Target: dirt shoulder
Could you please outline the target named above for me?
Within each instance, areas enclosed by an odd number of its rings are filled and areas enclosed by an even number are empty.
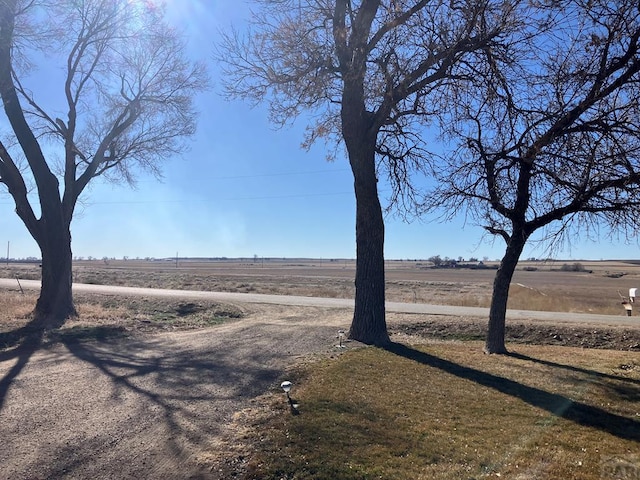
[[[586,323],[581,325],[572,324],[543,322],[532,319],[520,319],[516,320],[508,320],[505,330],[506,345],[528,344],[535,345],[547,345],[631,351],[640,352],[640,327],[628,327]],[[458,340],[485,340],[487,329],[487,319],[476,317],[431,316],[417,316],[407,321],[409,316],[398,315],[394,321],[390,323],[391,334],[402,335],[423,339]]]

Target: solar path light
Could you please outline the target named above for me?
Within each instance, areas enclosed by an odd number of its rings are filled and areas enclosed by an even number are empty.
[[[283,381],[281,384],[281,388],[283,389],[287,396],[288,400],[290,400],[290,398],[289,393],[292,387],[292,383],[289,381]]]
[[[281,383],[281,387],[285,393],[287,397],[288,402],[290,406],[291,412],[294,416],[299,414],[298,408],[297,410],[298,405],[294,403],[294,402],[291,398],[289,393],[292,387],[292,383],[289,381],[284,381]]]

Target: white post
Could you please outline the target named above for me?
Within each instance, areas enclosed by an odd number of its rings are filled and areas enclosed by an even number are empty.
[[[631,303],[634,303],[635,301],[636,294],[637,288],[630,288],[629,291],[629,299]]]

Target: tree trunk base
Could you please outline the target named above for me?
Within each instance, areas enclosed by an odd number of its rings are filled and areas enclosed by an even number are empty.
[[[75,308],[68,309],[64,309],[64,311],[50,312],[43,312],[36,307],[32,314],[35,322],[33,324],[44,330],[53,330],[62,327],[66,321],[71,318],[76,318],[78,315]]]
[[[386,333],[378,335],[360,335],[350,332],[348,336],[349,339],[368,345],[371,345],[379,347],[384,347],[388,346],[392,343],[389,337]]]
[[[485,354],[496,355],[505,355],[509,354],[509,351],[504,346],[500,347],[490,347],[485,345],[484,349],[483,347],[483,351]]]
[[[63,326],[65,322],[55,318],[55,317],[48,315],[34,314],[34,318],[33,325],[41,330],[48,331],[52,330],[57,329]]]

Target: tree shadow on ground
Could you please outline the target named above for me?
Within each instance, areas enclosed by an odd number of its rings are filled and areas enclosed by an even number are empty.
[[[267,355],[256,352],[255,358],[245,358],[240,364],[223,347],[217,350],[183,350],[153,339],[95,342],[63,341],[69,352],[79,359],[93,366],[108,379],[111,397],[118,402],[123,398],[138,397],[145,406],[131,417],[132,422],[141,425],[148,420],[138,416],[147,415],[152,411],[156,424],[163,433],[157,442],[165,446],[159,447],[167,457],[183,463],[200,445],[206,445],[211,439],[220,434],[224,425],[229,422],[233,412],[242,408],[247,400],[261,394],[278,380],[281,370],[267,366],[271,359]],[[59,455],[63,460],[48,471],[54,477],[59,473],[72,471],[76,466],[67,460],[69,456]],[[93,455],[100,447],[83,447],[77,454]]]
[[[232,421],[235,413],[251,406],[253,399],[279,384],[283,371],[292,359],[307,353],[308,346],[300,337],[329,338],[334,329],[325,327],[283,328],[279,325],[238,323],[225,330],[212,329],[178,335],[167,335],[93,342],[63,340],[67,352],[84,363],[78,382],[88,373],[96,393],[86,391],[93,409],[110,410],[102,422],[108,427],[95,438],[80,433],[53,445],[55,461],[46,466],[45,476],[54,478],[59,474],[90,478],[100,475],[99,464],[105,465],[107,455],[127,459],[130,451],[135,450],[138,457],[128,462],[120,473],[128,478],[199,478],[201,466],[194,466],[193,459],[199,455],[218,455],[229,446],[218,442],[234,432]],[[153,442],[153,447],[140,450],[136,444],[128,449],[123,445],[141,440]],[[178,477],[170,471],[178,465],[181,469]],[[125,431],[120,430],[123,416],[127,417]],[[162,467],[155,464],[157,458],[162,458]],[[313,346],[322,350],[323,341]],[[213,463],[205,460],[205,470]],[[121,439],[113,445],[113,438]]]
[[[554,362],[529,356],[524,354],[514,352],[510,352],[506,355],[521,360],[536,363],[554,368],[557,368],[580,374],[585,374],[592,377],[640,385],[640,380],[632,378],[628,378],[604,373],[592,370]]]
[[[45,342],[45,331],[40,320],[32,319],[24,326],[5,332],[0,332],[0,363],[9,362],[18,359],[5,376],[0,379],[0,410],[1,412],[7,394],[11,385],[28,363],[31,357]],[[124,337],[123,332],[121,328],[99,326],[82,329],[73,329],[66,331],[49,331],[48,341],[77,341],[85,338],[103,340],[109,337]]]
[[[16,363],[11,368],[0,380],[0,411],[2,410],[7,394],[11,385],[28,363],[33,353],[39,349],[42,343],[43,335],[43,330],[38,326],[36,321],[31,321],[26,325],[17,329],[7,332],[0,333],[0,348],[5,349],[0,352],[0,363],[7,362],[16,359]]]
[[[562,395],[554,394],[538,388],[525,385],[510,379],[464,366],[397,343],[392,343],[386,348],[389,352],[468,380],[519,399],[528,404],[545,410],[552,414],[566,419],[581,425],[598,429],[622,439],[640,441],[640,422],[612,413],[597,407],[574,401]]]
[[[11,352],[14,347],[17,347],[26,343],[31,343],[34,337],[42,337],[43,330],[35,320],[31,320],[26,324],[13,330],[0,332],[0,361],[4,361],[8,359],[12,358]]]
[[[234,416],[237,412],[251,407],[259,395],[279,385],[283,371],[295,358],[308,353],[310,337],[318,340],[312,346],[319,351],[326,349],[323,339],[332,338],[334,328],[310,326],[284,328],[280,325],[238,322],[224,327],[197,331],[123,338],[64,335],[37,357],[39,364],[33,375],[24,375],[24,388],[18,389],[12,403],[6,402],[5,409],[15,408],[3,426],[8,435],[0,443],[6,451],[0,451],[0,459],[10,460],[21,454],[23,446],[29,444],[29,451],[23,459],[3,466],[9,478],[105,478],[116,473],[119,478],[162,479],[208,478],[211,467],[228,458],[235,462],[242,456],[228,440],[236,441]]]

